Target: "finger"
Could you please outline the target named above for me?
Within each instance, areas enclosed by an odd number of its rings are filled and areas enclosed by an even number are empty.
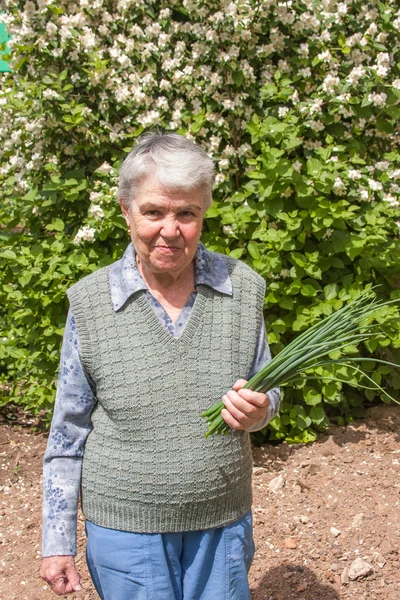
[[[268,407],[270,403],[269,400],[268,395],[263,393],[257,392],[247,389],[241,389],[236,393],[242,398],[246,401],[258,407],[263,408]]]
[[[243,430],[245,429],[244,425],[234,418],[231,414],[227,409],[222,409],[221,411],[221,415],[226,423],[233,429],[239,430]]]
[[[244,379],[240,379],[236,381],[233,387],[234,390],[237,391],[243,387],[247,382],[248,381]]]
[[[243,399],[239,393],[234,391],[235,390],[230,390],[226,395],[236,409],[240,411],[245,417],[251,416],[259,410],[259,408],[256,404],[248,402],[247,400]],[[241,418],[238,414],[236,418]]]
[[[246,412],[247,408],[251,412],[258,410],[254,405],[247,403],[238,397],[240,399],[233,402],[231,401],[232,396],[237,395],[236,392],[231,391],[223,397],[223,401],[227,410],[228,410],[234,419],[239,422],[245,426],[249,426],[249,414]]]
[[[61,595],[69,593],[73,591],[73,589],[66,576],[64,575],[57,577],[51,584],[51,586],[53,590],[56,594]]]
[[[80,576],[76,569],[74,565],[73,565],[66,567],[66,574],[73,591],[79,591],[83,588],[80,584]]]

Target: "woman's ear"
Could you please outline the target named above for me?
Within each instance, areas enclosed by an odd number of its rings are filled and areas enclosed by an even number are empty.
[[[121,211],[125,219],[128,226],[129,228],[130,222],[130,218],[129,211],[124,202],[123,199],[119,199],[119,203],[120,205]]]

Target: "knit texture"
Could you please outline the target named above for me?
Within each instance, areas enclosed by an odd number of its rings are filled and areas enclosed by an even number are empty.
[[[208,427],[200,414],[221,398],[239,377],[247,377],[254,358],[263,305],[265,282],[245,264],[225,256],[234,290],[231,297],[200,284],[190,318],[180,338],[174,338],[163,327],[142,291],[133,294],[119,312],[112,309],[107,266],[76,283],[68,292],[79,335],[82,363],[96,385],[97,403],[92,414],[93,429],[87,439],[84,453],[81,491],[83,512],[89,520],[103,527],[145,533],[198,530],[222,526],[242,516],[250,509],[252,501],[251,483],[252,461],[249,434],[233,430],[226,436],[203,437]]]

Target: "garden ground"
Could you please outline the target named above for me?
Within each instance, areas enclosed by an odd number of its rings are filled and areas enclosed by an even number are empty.
[[[370,409],[364,422],[355,423],[346,428],[332,427],[315,444],[295,446],[285,444],[275,447],[267,446],[254,450],[254,506],[256,554],[251,573],[252,596],[254,600],[399,600],[400,592],[400,408],[381,405]],[[6,600],[49,600],[56,597],[39,577],[40,559],[41,467],[47,437],[34,420],[15,410],[3,407],[0,426],[0,449],[1,459],[0,482],[0,514],[2,522],[0,544],[0,597]],[[83,519],[80,513],[79,520],[77,566],[82,575],[83,592],[68,596],[72,600],[94,600],[98,597],[91,584],[85,565]]]

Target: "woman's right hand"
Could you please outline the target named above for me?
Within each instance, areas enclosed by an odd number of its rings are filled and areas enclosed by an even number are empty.
[[[82,587],[80,584],[80,576],[75,567],[75,561],[74,556],[61,555],[61,556],[44,557],[40,571],[40,577],[46,581],[57,595],[61,595],[81,591]]]

